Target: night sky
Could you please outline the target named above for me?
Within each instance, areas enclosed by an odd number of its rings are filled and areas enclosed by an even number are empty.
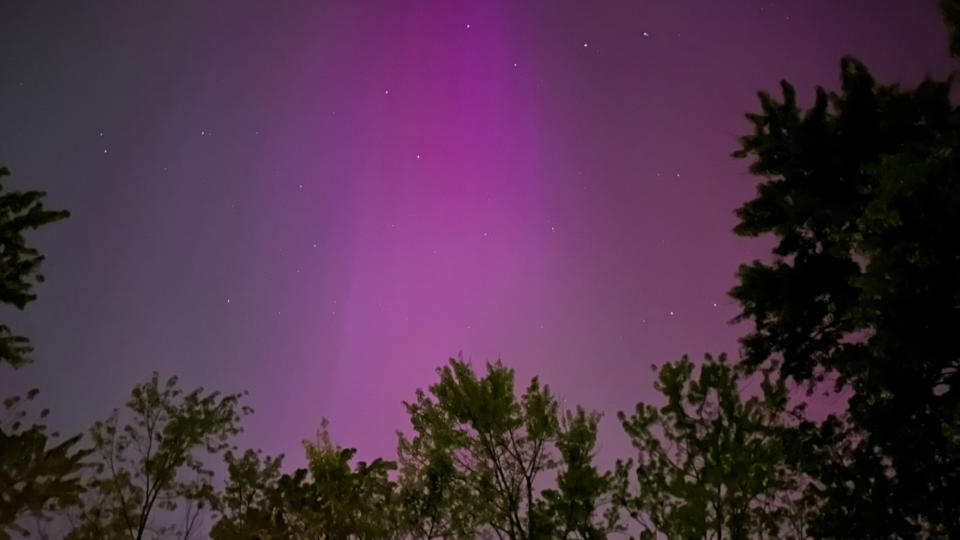
[[[2,396],[37,385],[55,426],[76,433],[124,402],[131,387],[156,371],[180,376],[186,387],[249,391],[254,414],[240,443],[303,462],[298,445],[328,416],[335,441],[359,448],[360,457],[394,456],[396,429],[409,426],[401,402],[435,380],[434,368],[460,351],[477,365],[500,358],[524,381],[538,373],[566,402],[604,411],[601,458],[631,454],[613,413],[654,397],[650,365],[706,352],[734,351],[742,329],[728,324],[738,309],[727,296],[738,264],[767,254],[768,242],[735,238],[733,210],[752,195],[757,181],[730,155],[749,128],[743,113],[758,109],[756,93],[788,78],[808,104],[816,84],[837,88],[840,56],[849,53],[865,61],[880,81],[914,84],[926,74],[944,76],[953,66],[934,0],[638,0],[611,2],[428,1],[260,2],[50,2],[5,0],[0,5],[0,163],[12,169],[12,187],[45,189],[50,206],[69,209],[74,216],[31,236],[48,258],[39,300],[22,313],[2,312],[15,330],[36,343],[35,364],[3,375]]]

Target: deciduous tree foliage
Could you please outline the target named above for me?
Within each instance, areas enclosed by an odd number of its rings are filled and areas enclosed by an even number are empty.
[[[805,538],[801,535],[793,536],[788,525],[792,510],[798,503],[791,497],[799,487],[798,479],[789,466],[783,436],[787,393],[784,385],[763,378],[759,395],[743,398],[739,387],[740,375],[722,354],[717,360],[708,355],[699,369],[686,357],[675,363],[666,363],[659,371],[655,387],[667,399],[662,408],[640,402],[630,417],[622,412],[617,415],[637,452],[637,459],[618,463],[619,498],[627,512],[641,527],[641,538],[683,538],[688,539]],[[637,483],[634,487],[627,481],[632,472]]]
[[[354,448],[343,448],[333,443],[324,423],[315,442],[304,441],[308,464],[307,468],[281,478],[280,484],[288,516],[296,516],[289,520],[300,538],[380,539],[396,537],[396,507],[394,503],[394,484],[388,477],[389,471],[395,470],[395,463],[377,458],[369,463],[360,460],[352,468],[350,462],[356,453]]]
[[[807,463],[825,484],[823,495],[828,498],[814,534],[841,537],[911,537],[923,530],[960,538],[960,371],[960,220],[960,115],[950,99],[951,83],[928,79],[913,89],[877,84],[864,65],[848,57],[841,62],[842,88],[837,94],[818,89],[811,108],[800,109],[793,86],[783,81],[781,101],[761,92],[761,113],[747,115],[755,127],[734,156],[753,158],[750,171],[764,178],[755,197],[738,210],[737,234],[748,236],[773,235],[777,241],[772,260],[742,266],[732,295],[742,306],[741,320],[753,321],[756,328],[743,339],[744,359],[749,366],[771,365],[796,381],[815,382],[832,373],[852,389],[848,418],[834,418],[809,437],[808,453],[833,457]]]
[[[90,495],[81,507],[74,528],[66,538],[73,540],[127,538],[134,540],[174,535],[186,539],[195,528],[200,510],[214,502],[214,489],[210,480],[213,474],[203,460],[220,454],[230,448],[230,439],[241,431],[240,419],[252,411],[241,403],[242,395],[205,392],[201,387],[185,394],[175,376],[163,381],[155,373],[150,380],[135,387],[124,411],[116,410],[107,420],[96,422],[89,432],[95,451],[95,473],[89,481]],[[178,510],[184,514],[181,518],[161,519]]]
[[[211,540],[278,540],[291,537],[289,529],[285,524],[279,504],[280,500],[277,488],[281,474],[282,456],[275,457],[263,456],[260,451],[248,450],[239,456],[228,450],[224,455],[228,475],[226,487],[218,497],[214,505],[218,519],[211,532]]]
[[[387,476],[395,467],[394,463],[378,459],[368,463],[362,461],[350,465],[357,450],[343,448],[332,442],[324,420],[316,441],[304,441],[308,466],[291,474],[279,474],[281,458],[261,458],[258,452],[248,451],[239,459],[228,453],[229,475],[228,485],[217,506],[219,519],[211,534],[213,540],[287,539],[298,540],[321,539],[387,539],[403,537],[402,520],[398,514],[399,508],[395,500],[395,483]]]
[[[77,435],[57,443],[51,441],[57,434],[49,434],[47,428],[42,422],[49,412],[45,408],[34,421],[27,421],[27,413],[22,407],[33,400],[39,392],[32,390],[24,396],[13,396],[3,401],[3,427],[0,431],[0,539],[10,538],[10,534],[26,535],[28,531],[21,522],[23,517],[28,516],[41,520],[47,519],[54,513],[77,503],[82,490],[79,474],[82,468],[82,461],[89,452],[74,449],[82,435]]]
[[[52,512],[75,501],[81,490],[78,477],[85,452],[76,450],[80,435],[55,443],[56,434],[49,434],[43,421],[49,411],[44,409],[32,422],[26,420],[29,414],[23,407],[35,398],[38,390],[32,389],[24,397],[16,396],[5,399],[0,417],[0,540],[12,534],[26,534],[20,520],[28,516],[41,520],[47,519]],[[10,174],[8,168],[0,166],[0,303],[22,309],[35,299],[34,285],[43,281],[39,268],[44,258],[36,249],[27,244],[24,233],[67,217],[69,213],[63,210],[53,211],[44,208],[42,200],[46,194],[40,191],[10,191],[2,184],[3,177]],[[8,325],[0,324],[0,363],[17,368],[29,363],[29,355],[33,350],[27,338],[13,334]]]
[[[41,191],[11,191],[6,189],[2,182],[4,176],[8,176],[11,172],[5,167],[0,166],[0,302],[22,310],[37,297],[33,291],[34,285],[43,281],[45,277],[38,270],[45,257],[27,243],[23,233],[69,217],[69,212],[62,210],[46,210],[42,201],[46,194]],[[6,324],[0,324],[0,363],[7,363],[16,368],[29,362],[29,355],[33,350],[28,339],[14,334]]]
[[[404,528],[416,538],[430,539],[439,538],[469,538],[478,521],[474,500],[469,484],[461,479],[453,457],[444,444],[443,436],[438,440],[426,430],[423,435],[408,439],[400,435],[398,445],[398,459],[399,471],[398,492],[399,502],[403,509],[401,513]]]
[[[556,488],[544,490],[545,507],[554,537],[563,538],[599,539],[606,538],[609,533],[621,532],[619,508],[614,502],[613,473],[599,471],[593,461],[597,440],[597,431],[600,415],[578,407],[573,411],[566,411],[561,415],[558,434],[555,445],[560,457],[560,469],[556,478]]]
[[[754,128],[733,156],[753,159],[749,170],[762,178],[755,197],[737,210],[739,236],[772,236],[776,243],[770,260],[741,265],[732,295],[743,308],[737,319],[755,325],[742,340],[742,364],[709,357],[698,367],[686,357],[659,370],[656,385],[667,401],[661,408],[642,403],[619,419],[637,451],[636,460],[620,461],[613,473],[600,471],[594,463],[599,416],[579,408],[566,412],[536,377],[518,396],[513,371],[496,362],[480,377],[460,358],[439,369],[439,381],[406,405],[414,433],[399,436],[397,461],[353,462],[357,451],[334,444],[323,423],[316,441],[304,443],[308,466],[284,475],[281,460],[250,451],[235,455],[230,442],[248,411],[239,394],[181,390],[175,377],[162,382],[157,375],[135,387],[126,408],[91,428],[92,450],[76,451],[79,436],[54,444],[40,417],[30,423],[24,407],[37,393],[6,399],[0,423],[0,540],[27,533],[22,520],[71,507],[69,540],[190,538],[205,507],[212,507],[217,519],[210,536],[216,540],[453,538],[598,539],[621,531],[620,510],[632,516],[643,538],[960,538],[960,330],[960,113],[950,98],[952,82],[928,79],[913,89],[877,84],[864,65],[848,57],[841,62],[841,91],[832,94],[818,88],[809,108],[800,108],[793,86],[783,81],[780,99],[760,93],[761,112],[747,115]],[[43,256],[26,242],[25,233],[66,217],[68,212],[44,209],[42,191],[8,191],[0,181],[0,302],[23,310],[34,298]],[[812,390],[829,379],[851,395],[848,410],[818,423],[801,418],[802,409],[787,410],[787,388],[798,383]],[[30,362],[31,343],[0,323],[0,363],[18,368]],[[954,56],[960,56],[960,1],[939,0]],[[207,460],[223,454],[228,469],[227,488],[217,494]],[[745,379],[761,382],[754,394],[739,391]],[[83,461],[92,455],[91,470],[82,478]]]
[[[411,440],[400,435],[401,483],[410,512],[406,513],[421,537],[470,537],[485,536],[515,539],[558,537],[567,538],[597,538],[617,528],[615,511],[610,513],[610,522],[599,516],[602,496],[610,491],[608,476],[597,471],[592,464],[592,453],[595,440],[596,416],[580,411],[561,420],[559,404],[547,387],[534,378],[520,397],[514,394],[514,373],[499,363],[487,364],[486,375],[478,378],[466,361],[451,358],[449,365],[437,370],[441,380],[429,388],[430,394],[418,389],[415,402],[406,404],[415,433]],[[543,474],[562,466],[557,490],[542,490]]]

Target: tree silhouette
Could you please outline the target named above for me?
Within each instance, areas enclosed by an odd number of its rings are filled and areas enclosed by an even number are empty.
[[[922,532],[960,537],[960,436],[960,341],[960,241],[960,115],[950,99],[951,83],[928,79],[912,90],[876,84],[864,65],[846,57],[841,63],[842,91],[830,94],[819,88],[811,109],[799,109],[793,87],[783,81],[781,102],[761,92],[762,113],[747,115],[755,127],[734,156],[754,158],[750,171],[765,178],[754,197],[739,209],[736,233],[745,236],[775,235],[777,242],[771,263],[757,262],[739,267],[739,283],[730,293],[743,306],[739,319],[752,321],[756,328],[742,339],[747,366],[775,366],[782,376],[813,385],[831,375],[852,390],[848,418],[833,418],[807,439],[810,453],[844,460],[809,464],[824,483],[825,505],[814,534],[879,538],[913,536]]]
[[[378,459],[369,463],[361,461],[351,468],[350,462],[356,453],[355,449],[341,447],[333,443],[324,420],[315,442],[305,440],[304,447],[307,455],[308,467],[281,478],[280,484],[282,493],[292,514],[299,516],[297,527],[301,533],[297,538],[358,538],[371,539],[394,538],[396,529],[393,502],[394,484],[388,477],[388,472],[395,469],[395,463]]]
[[[327,430],[327,423],[324,419],[315,441],[303,441],[309,465],[290,474],[280,474],[281,458],[261,458],[260,452],[249,450],[239,459],[228,452],[229,479],[227,487],[217,506],[218,520],[211,534],[214,540],[288,539],[305,540],[320,538],[341,539],[380,539],[401,538],[402,523],[395,500],[395,484],[387,475],[396,468],[394,463],[378,459],[368,463],[362,461],[350,465],[357,450],[340,447],[333,442]]]
[[[33,290],[35,284],[43,282],[44,276],[38,270],[45,257],[27,243],[23,233],[69,217],[69,212],[62,210],[46,210],[42,201],[46,194],[41,191],[9,191],[3,186],[2,179],[11,173],[8,168],[0,166],[0,302],[22,310],[37,297]],[[13,334],[8,326],[0,323],[0,364],[5,362],[16,368],[29,362],[29,354],[34,350],[27,338]]]
[[[548,388],[534,378],[521,396],[514,396],[514,372],[499,363],[487,364],[486,374],[478,379],[469,364],[460,359],[451,359],[448,365],[437,370],[441,380],[429,388],[430,395],[418,389],[415,402],[406,404],[415,433],[411,441],[400,435],[399,451],[401,486],[406,486],[407,503],[413,502],[406,514],[422,537],[474,537],[480,535],[514,539],[544,538],[558,535],[565,538],[600,537],[616,529],[616,512],[609,512],[610,522],[597,518],[602,496],[610,491],[608,476],[597,472],[591,463],[597,417],[580,411],[561,420],[559,404]],[[557,490],[540,490],[543,473],[557,469],[564,459]]]
[[[176,376],[161,382],[156,373],[149,381],[135,386],[124,412],[117,410],[106,420],[96,422],[90,430],[95,452],[95,473],[88,483],[90,495],[81,507],[74,528],[66,537],[71,540],[120,539],[142,540],[148,532],[152,537],[174,534],[187,539],[196,526],[200,509],[211,506],[216,499],[210,480],[213,474],[202,461],[203,454],[215,456],[230,448],[230,438],[241,432],[240,419],[253,411],[241,404],[242,394],[221,395],[217,392],[204,392],[201,387],[185,394],[179,387]],[[157,511],[176,511],[180,505],[185,514],[183,525],[156,520]]]
[[[49,411],[45,409],[31,421],[23,407],[34,400],[38,391],[32,388],[25,396],[14,396],[3,400],[3,412],[0,416],[0,539],[27,532],[19,522],[26,514],[42,520],[57,509],[74,502],[82,490],[78,478],[85,452],[76,450],[79,435],[54,444],[51,440],[58,434],[48,432],[43,422]],[[3,177],[11,174],[7,168],[0,166],[0,303],[23,309],[37,297],[32,288],[44,279],[38,268],[45,257],[27,243],[23,233],[69,216],[69,212],[45,210],[42,200],[45,195],[42,191],[8,191],[3,184]],[[28,363],[32,347],[27,338],[13,334],[8,325],[0,324],[0,364],[6,363],[16,369]]]
[[[82,461],[90,452],[74,450],[82,435],[77,435],[55,444],[50,441],[58,435],[49,433],[42,422],[49,410],[43,409],[36,420],[27,420],[28,413],[21,407],[36,398],[37,390],[32,390],[24,396],[13,396],[3,401],[4,416],[0,429],[0,539],[10,538],[9,533],[24,534],[28,532],[20,521],[26,514],[45,521],[52,514],[77,503],[82,492],[80,477]]]
[[[661,367],[654,387],[667,398],[667,403],[660,408],[640,402],[631,416],[619,412],[618,417],[638,453],[636,464],[631,461],[618,463],[619,492],[625,508],[642,529],[641,538],[667,538],[738,539],[772,537],[805,538],[803,531],[795,537],[785,524],[799,503],[793,495],[800,485],[798,477],[789,466],[782,417],[786,411],[786,386],[763,378],[760,396],[741,398],[739,370],[727,363],[724,354],[715,359],[708,355],[699,370],[687,357]],[[639,489],[632,492],[627,480],[633,471]]]
[[[218,496],[214,506],[218,518],[210,534],[212,540],[278,540],[292,537],[289,527],[287,527],[278,503],[279,494],[277,488],[281,473],[282,455],[274,458],[262,456],[260,451],[248,450],[238,457],[231,450],[224,453],[224,460],[227,465],[228,480],[224,491]]]

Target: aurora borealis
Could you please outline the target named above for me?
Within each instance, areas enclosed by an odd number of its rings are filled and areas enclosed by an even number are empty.
[[[650,365],[706,352],[735,352],[740,329],[727,323],[738,312],[727,296],[738,264],[765,255],[769,245],[733,236],[734,209],[752,194],[756,182],[730,154],[748,127],[742,114],[757,109],[756,92],[789,78],[807,103],[816,84],[835,87],[842,54],[865,60],[879,80],[917,81],[926,74],[944,75],[951,67],[942,26],[933,1],[644,0],[600,2],[247,2],[99,3],[7,2],[0,9],[0,162],[12,169],[14,185],[45,189],[51,206],[68,208],[74,216],[34,237],[47,259],[39,300],[12,322],[37,343],[36,365],[3,381],[0,388],[39,384],[59,428],[76,431],[122,402],[128,389],[152,371],[179,375],[187,386],[249,391],[256,414],[247,423],[246,443],[298,458],[297,440],[309,437],[325,415],[335,438],[366,456],[391,454],[405,415],[401,402],[434,380],[434,368],[459,351],[476,363],[500,358],[524,379],[537,374],[567,401],[605,412],[604,428],[613,433],[614,413],[652,395]],[[609,458],[628,443],[617,433],[600,453]]]

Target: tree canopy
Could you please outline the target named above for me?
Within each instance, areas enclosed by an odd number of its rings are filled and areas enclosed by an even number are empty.
[[[75,503],[82,489],[78,478],[86,452],[75,449],[81,439],[79,435],[54,443],[57,434],[49,432],[44,422],[49,412],[46,408],[36,415],[24,408],[33,404],[39,390],[33,388],[24,395],[5,398],[0,416],[0,539],[27,532],[20,522],[26,515],[44,521],[56,510]],[[44,191],[15,191],[7,189],[3,181],[11,173],[6,167],[0,166],[0,303],[22,309],[37,298],[33,287],[44,280],[39,270],[45,256],[26,242],[25,232],[68,217],[69,213],[63,210],[47,210],[43,205]],[[27,338],[13,333],[7,325],[0,323],[0,364],[7,364],[15,369],[29,363],[33,347]]]
[[[62,210],[47,210],[43,204],[44,192],[35,190],[23,191],[10,191],[3,184],[3,177],[11,175],[9,169],[0,165],[0,303],[23,309],[36,298],[33,286],[44,281],[44,277],[39,268],[45,257],[38,250],[27,243],[24,233],[69,217],[69,212]],[[16,368],[29,362],[29,354],[34,350],[26,337],[13,334],[8,325],[0,324],[0,363],[7,363]]]
[[[889,535],[910,536],[925,528],[960,536],[960,446],[956,426],[960,424],[960,345],[955,338],[960,327],[960,220],[960,181],[958,163],[960,116],[950,98],[951,82],[928,79],[912,90],[877,84],[863,64],[849,57],[841,61],[842,91],[832,94],[818,88],[812,107],[801,110],[793,87],[784,81],[781,101],[761,92],[761,113],[748,115],[754,127],[734,156],[753,158],[750,171],[765,178],[754,197],[738,210],[737,234],[747,236],[774,235],[777,241],[772,260],[740,266],[738,285],[730,292],[743,308],[739,319],[752,321],[756,328],[741,340],[747,366],[775,366],[783,377],[811,384],[836,374],[838,386],[850,385],[849,422],[825,424],[815,444],[849,445],[852,438],[860,441],[844,454],[852,463],[831,475],[831,498],[821,519],[821,533],[876,531],[874,537]]]
[[[418,389],[415,402],[406,404],[415,434],[411,440],[400,435],[401,482],[416,513],[408,514],[424,537],[465,537],[481,534],[514,540],[557,536],[564,538],[598,538],[618,529],[616,511],[604,515],[603,500],[612,491],[609,476],[598,472],[591,461],[598,417],[581,409],[564,415],[550,389],[534,378],[519,397],[514,393],[514,372],[499,363],[487,364],[484,376],[479,378],[463,359],[451,359],[448,365],[438,370],[440,381],[429,388],[430,394]],[[540,488],[544,473],[559,469],[555,491]]]
[[[620,479],[619,496],[623,506],[641,528],[641,538],[727,538],[738,539],[772,537],[804,539],[802,523],[800,535],[793,531],[799,500],[793,496],[800,486],[800,479],[790,466],[784,433],[787,395],[785,386],[765,377],[761,382],[759,395],[742,398],[740,370],[728,363],[724,354],[716,359],[708,355],[698,368],[685,356],[678,362],[665,364],[659,371],[655,387],[667,400],[661,408],[640,402],[631,416],[621,412],[618,417],[637,451],[636,464],[630,460],[617,464]],[[631,490],[627,482],[630,472],[634,473],[637,489]]]

